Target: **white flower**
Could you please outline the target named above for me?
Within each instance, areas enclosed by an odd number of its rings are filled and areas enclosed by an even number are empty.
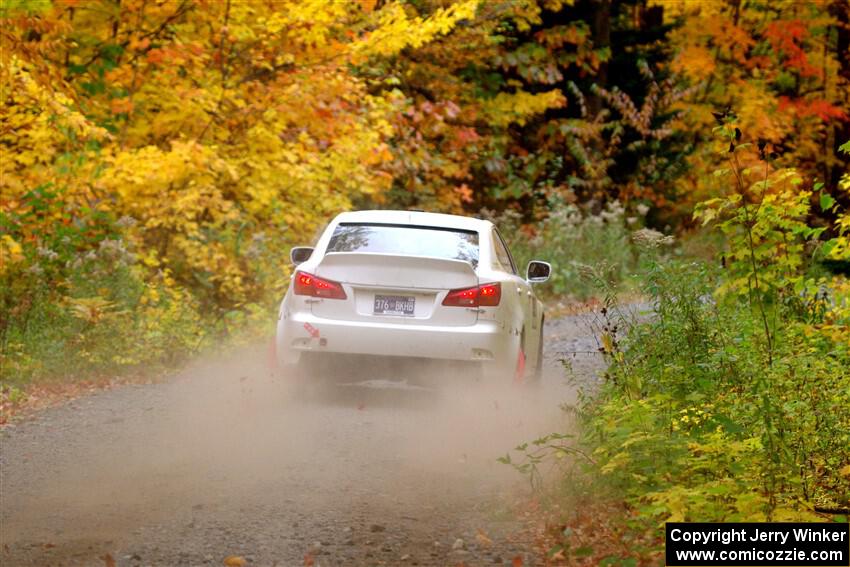
[[[652,229],[647,228],[643,228],[632,233],[632,240],[636,245],[648,248],[656,248],[663,245],[672,245],[674,242],[674,238]]]
[[[132,217],[128,215],[124,215],[115,223],[117,227],[125,228],[129,228],[134,226],[137,224],[137,220]]]
[[[39,246],[37,249],[37,253],[39,256],[47,258],[49,260],[53,260],[57,259],[59,255],[48,247],[43,247]]]

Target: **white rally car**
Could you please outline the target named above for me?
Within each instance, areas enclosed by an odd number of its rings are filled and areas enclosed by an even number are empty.
[[[467,217],[412,211],[375,210],[341,213],[324,230],[314,248],[296,247],[290,253],[296,267],[279,311],[275,348],[278,363],[284,366],[335,353],[464,361],[481,366],[487,371],[521,380],[540,376],[542,361],[543,306],[531,286],[549,279],[550,264],[532,260],[524,273],[520,273],[501,235],[491,222]]]

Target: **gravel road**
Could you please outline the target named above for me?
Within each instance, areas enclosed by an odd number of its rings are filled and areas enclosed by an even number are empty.
[[[495,460],[518,443],[570,425],[558,405],[575,397],[575,383],[569,384],[558,359],[573,351],[573,376],[591,385],[600,362],[589,326],[578,315],[546,323],[546,373],[538,387],[467,384],[464,376],[437,376],[422,385],[404,381],[405,370],[355,368],[324,396],[306,401],[292,395],[286,383],[269,375],[263,348],[243,349],[199,362],[164,383],[117,387],[46,410],[0,432],[0,565],[10,565],[121,565],[222,565],[228,556],[242,556],[248,565],[509,565],[519,556],[525,565],[539,564],[517,504],[530,495],[526,479]]]

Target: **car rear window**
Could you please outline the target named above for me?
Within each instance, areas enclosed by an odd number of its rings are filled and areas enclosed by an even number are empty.
[[[461,260],[470,262],[473,266],[477,266],[479,257],[479,239],[478,232],[427,226],[374,223],[340,223],[336,228],[330,240],[327,252],[361,252],[399,254]]]

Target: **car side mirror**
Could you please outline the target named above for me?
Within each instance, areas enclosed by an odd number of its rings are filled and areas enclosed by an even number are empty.
[[[308,260],[311,256],[313,252],[314,248],[310,247],[298,246],[300,247],[293,247],[290,252],[290,259],[293,265],[298,265]]]
[[[529,283],[542,283],[547,281],[551,274],[551,265],[546,262],[533,260],[528,263],[526,279]]]

